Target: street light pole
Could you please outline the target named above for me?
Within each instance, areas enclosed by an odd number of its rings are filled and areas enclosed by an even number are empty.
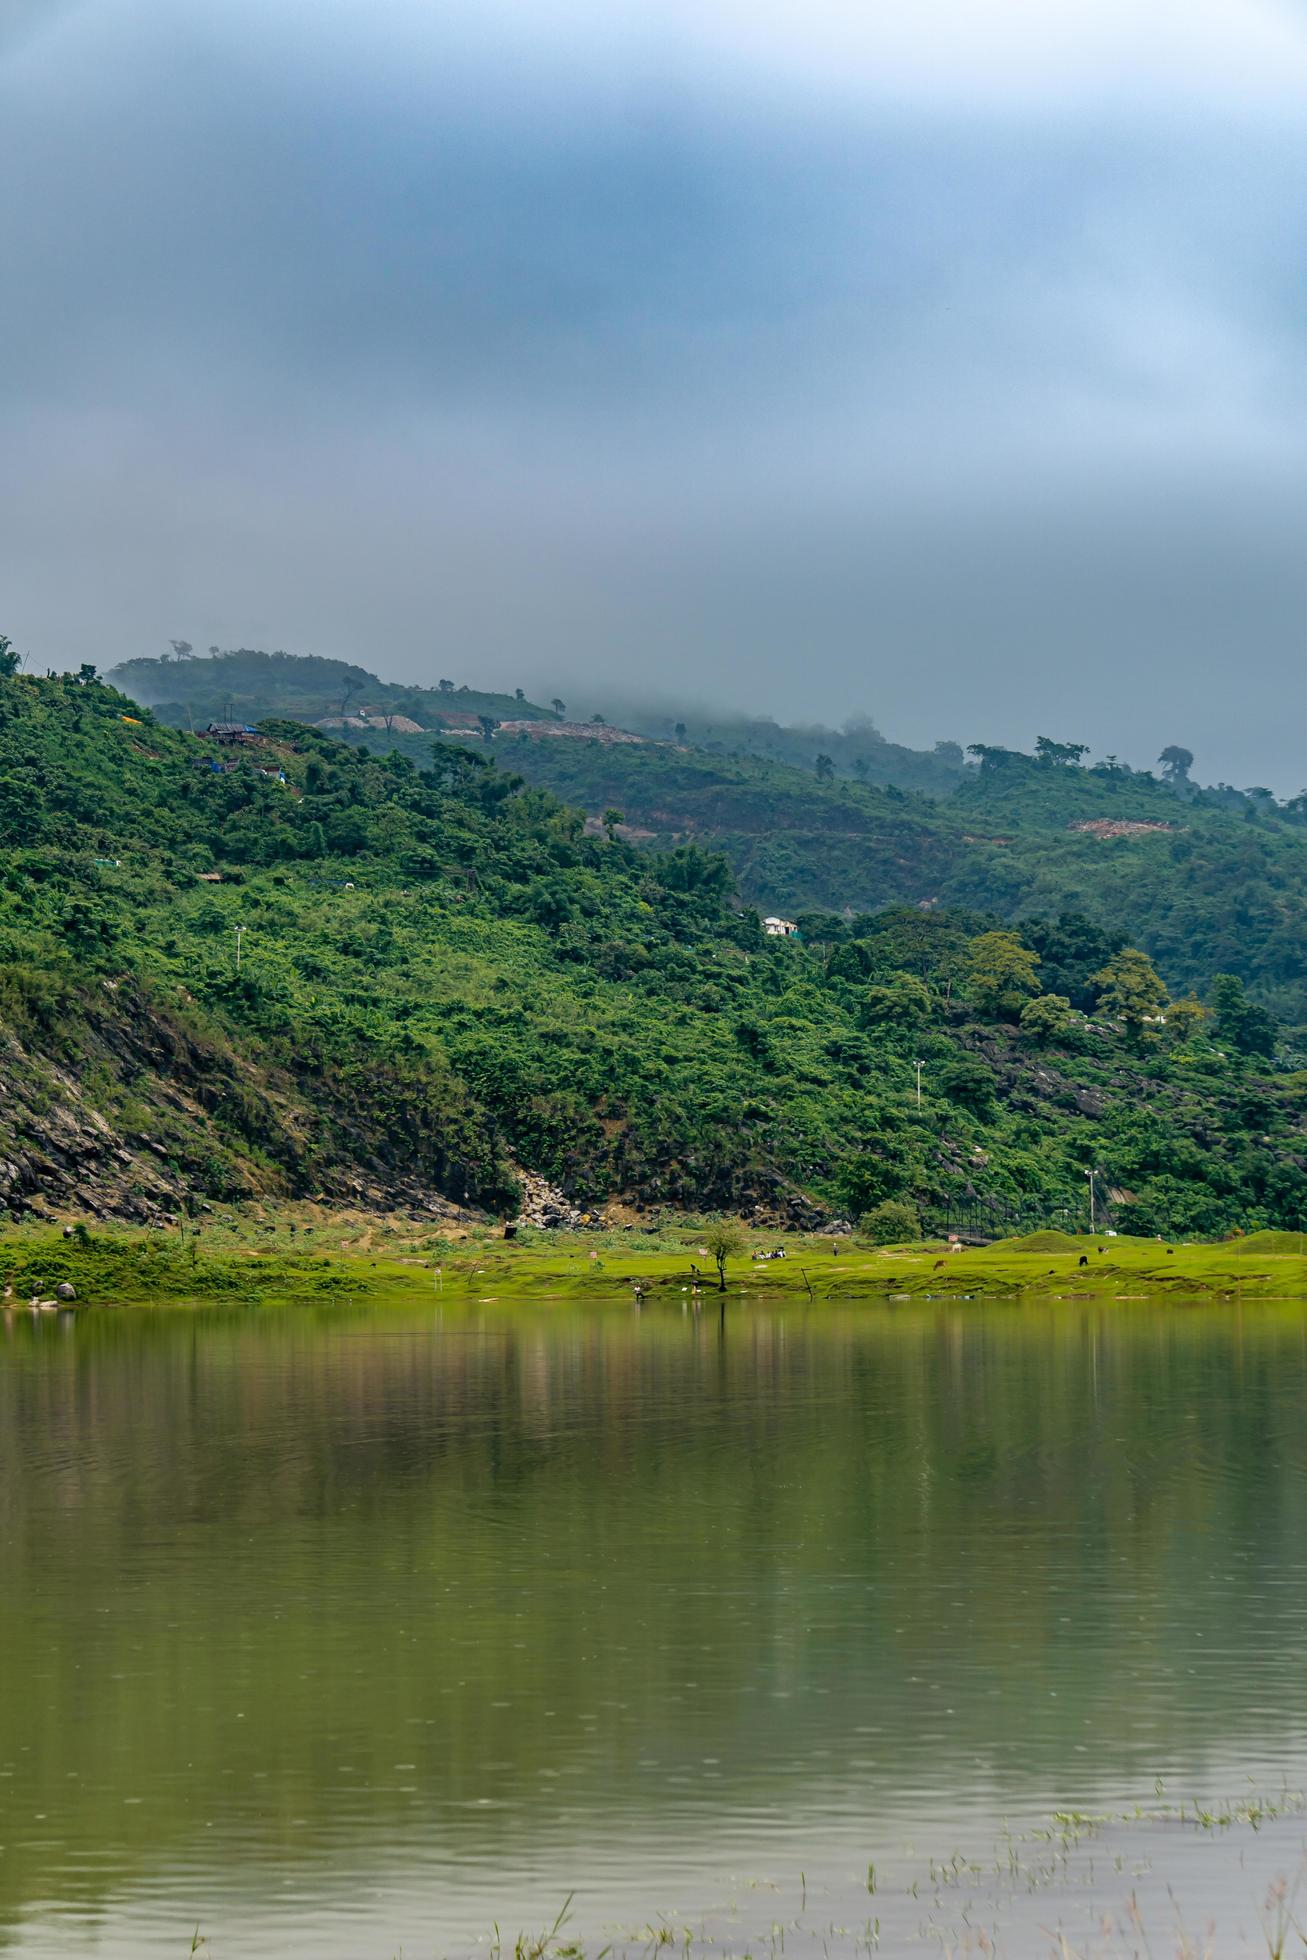
[[[1095,1183],[1096,1171],[1091,1168],[1085,1172],[1089,1185],[1089,1200],[1091,1235],[1096,1232],[1096,1202]]]
[[[916,1106],[919,1110],[921,1106],[921,1080],[924,1063],[918,1059],[915,1063],[916,1077]]]
[[[234,928],[236,944],[236,970],[239,975],[241,967],[242,939],[247,927],[240,925]]]

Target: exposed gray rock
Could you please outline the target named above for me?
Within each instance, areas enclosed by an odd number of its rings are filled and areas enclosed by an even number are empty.
[[[592,1221],[589,1214],[584,1214],[569,1202],[563,1193],[538,1174],[524,1169],[515,1169],[522,1187],[522,1199],[517,1222],[543,1229],[573,1229]]]

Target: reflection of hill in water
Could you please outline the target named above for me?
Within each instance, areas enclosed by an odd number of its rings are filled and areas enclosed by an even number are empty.
[[[728,1838],[738,1811],[896,1817],[935,1794],[1038,1805],[1173,1765],[1272,1756],[1292,1743],[1304,1711],[1307,1337],[1297,1308],[1047,1307],[731,1313],[723,1338],[712,1315],[434,1309],[146,1312],[10,1325],[0,1355],[0,1628],[10,1685],[0,1745],[0,1898],[9,1914],[36,1898],[85,1896],[171,1861],[307,1860],[324,1854],[468,1858],[487,1845],[524,1849],[587,1818],[594,1833],[651,1832],[698,1816]]]

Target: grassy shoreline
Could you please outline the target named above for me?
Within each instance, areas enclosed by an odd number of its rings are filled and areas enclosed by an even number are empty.
[[[585,1296],[609,1301],[641,1291],[649,1303],[699,1295],[704,1306],[721,1303],[716,1272],[692,1222],[650,1231],[557,1234],[526,1232],[510,1242],[486,1229],[447,1239],[419,1221],[317,1214],[312,1226],[284,1217],[227,1217],[198,1233],[190,1227],[162,1233],[117,1226],[67,1238],[59,1226],[21,1227],[0,1235],[0,1287],[11,1310],[52,1296],[63,1281],[75,1287],[78,1305],[130,1304],[170,1297],[256,1302],[268,1298],[326,1299],[343,1293],[452,1293],[481,1301]],[[824,1301],[1038,1297],[1076,1299],[1307,1297],[1307,1236],[1274,1232],[1210,1245],[1046,1234],[957,1252],[940,1243],[879,1248],[852,1240],[743,1233],[745,1250],[727,1262],[726,1301]],[[784,1246],[784,1258],[756,1258]]]

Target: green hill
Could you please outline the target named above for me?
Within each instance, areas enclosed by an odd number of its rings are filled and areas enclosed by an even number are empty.
[[[1162,964],[1173,987],[1207,987],[1218,972],[1234,973],[1285,1022],[1307,1024],[1307,811],[1301,798],[1282,806],[1263,794],[1201,789],[1182,776],[1171,784],[1109,761],[1085,768],[1071,751],[1048,743],[1039,757],[986,748],[979,767],[943,766],[932,795],[839,774],[745,752],[721,753],[677,739],[617,744],[578,728],[571,738],[536,739],[527,731],[495,734],[492,748],[505,765],[595,818],[616,807],[631,841],[662,850],[690,841],[727,855],[743,898],[761,910],[793,917],[819,909],[851,917],[893,904],[970,908],[1023,924],[1075,913],[1110,935],[1128,937]],[[184,673],[198,727],[238,671],[247,678],[237,712],[320,719],[310,711],[332,696],[323,670],[358,673],[335,663],[245,654],[182,663],[135,662],[114,677],[138,699],[155,700]],[[548,712],[497,696],[392,688],[368,675],[353,699],[367,705],[394,700],[426,729],[435,726],[431,702],[457,702],[468,718],[550,724]],[[431,737],[381,727],[341,729],[342,739],[371,748],[395,748],[422,769],[430,761]],[[864,740],[864,749],[906,775],[933,758]],[[794,753],[804,731],[778,731],[776,744]],[[175,702],[159,709],[161,718],[187,725]]]
[[[994,937],[992,918],[944,905],[806,922],[804,943],[767,939],[722,859],[690,842],[664,853],[586,832],[582,815],[510,769],[487,745],[445,743],[421,770],[399,752],[377,756],[290,721],[268,723],[255,743],[221,744],[170,728],[85,671],[77,678],[0,677],[0,825],[8,874],[0,900],[0,1194],[12,1215],[42,1208],[159,1218],[189,1199],[265,1194],[410,1207],[447,1200],[510,1208],[521,1169],[544,1174],[580,1205],[753,1211],[772,1219],[876,1213],[878,1230],[1074,1227],[1085,1221],[1086,1169],[1121,1230],[1307,1229],[1304,1079],[1271,1062],[1275,1028],[1234,979],[1211,988],[1211,1017],[1193,1002],[1171,1006],[1146,961],[1120,955],[1120,936],[1075,919]],[[943,835],[923,802],[904,809],[932,851]]]
[[[969,772],[962,747],[954,741],[939,741],[931,751],[916,750],[887,740],[867,717],[853,717],[839,730],[821,725],[788,726],[773,719],[742,714],[686,712],[678,718],[634,704],[626,711],[616,710],[611,718],[656,740],[701,750],[710,757],[739,760],[745,757],[792,766],[810,778],[823,756],[835,774],[869,787],[893,786],[938,797],[951,794]]]
[[[397,717],[418,722],[425,729],[438,729],[443,721],[476,722],[480,716],[529,720],[552,719],[551,711],[527,701],[521,689],[515,695],[479,691],[444,680],[435,689],[385,682],[361,666],[338,660],[248,649],[212,651],[208,657],[143,658],[122,664],[111,678],[136,701],[154,708],[159,720],[174,726],[200,729],[214,720],[256,721],[272,715],[310,722],[348,717],[380,723],[374,734],[392,734]]]

